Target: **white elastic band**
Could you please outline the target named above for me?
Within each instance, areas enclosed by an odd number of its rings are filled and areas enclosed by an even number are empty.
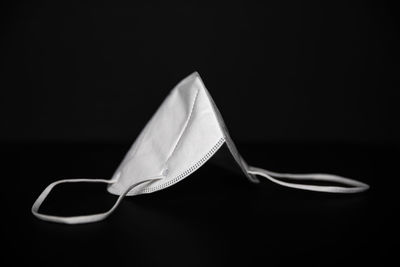
[[[135,187],[143,183],[164,178],[164,176],[156,176],[142,181],[132,185],[125,190],[118,198],[112,208],[105,212],[96,214],[77,216],[71,216],[67,217],[50,215],[39,213],[39,209],[41,205],[53,188],[55,186],[62,183],[74,183],[78,182],[101,183],[111,184],[116,182],[116,180],[94,179],[67,179],[56,181],[48,185],[43,192],[42,192],[34,203],[31,210],[33,214],[38,218],[47,221],[60,223],[71,224],[75,224],[88,223],[100,221],[104,219],[110,215],[117,207],[121,201],[126,195],[130,191]]]
[[[280,185],[293,188],[314,191],[322,192],[341,193],[356,193],[365,191],[369,189],[369,185],[355,180],[339,176],[330,174],[321,174],[317,173],[313,174],[300,174],[278,173],[255,167],[249,165],[248,173],[255,175],[259,175],[265,177],[271,181]],[[351,187],[337,186],[313,185],[308,185],[291,182],[286,182],[273,178],[273,177],[285,178],[291,180],[305,180],[340,183]]]

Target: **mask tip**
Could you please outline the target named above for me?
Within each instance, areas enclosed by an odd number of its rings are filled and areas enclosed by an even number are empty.
[[[195,71],[190,75],[196,77],[200,77],[200,75],[198,71]]]

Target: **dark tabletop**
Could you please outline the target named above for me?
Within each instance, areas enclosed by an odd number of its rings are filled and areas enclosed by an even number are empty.
[[[11,264],[66,266],[84,265],[89,266],[230,266],[234,264],[272,266],[300,265],[309,266],[337,266],[364,265],[381,266],[387,264],[394,258],[398,242],[395,216],[398,210],[397,206],[396,167],[398,163],[398,149],[386,145],[315,144],[239,144],[238,149],[249,164],[275,171],[290,172],[328,172],[358,179],[371,184],[371,190],[363,194],[344,195],[310,192],[286,188],[262,179],[260,184],[252,184],[242,175],[210,162],[176,185],[155,193],[125,198],[115,212],[104,221],[85,225],[64,225],[46,222],[36,219],[30,212],[31,205],[42,190],[52,181],[63,178],[110,178],[131,144],[48,143],[3,144],[2,207],[2,237],[3,245],[1,261]],[[66,184],[56,188],[43,205],[40,211],[60,215],[74,215],[104,211],[111,207],[116,197],[106,192],[105,185],[91,184]]]

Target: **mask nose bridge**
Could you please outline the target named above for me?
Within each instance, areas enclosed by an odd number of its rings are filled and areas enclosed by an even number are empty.
[[[231,137],[220,112],[213,99],[208,91],[204,85],[204,84],[200,76],[198,76],[198,77],[200,81],[203,85],[204,91],[206,94],[211,104],[212,109],[215,117],[218,122],[218,125],[224,137],[227,146],[234,159],[244,174],[249,180],[250,182],[255,183],[260,183],[260,180],[253,174],[248,171],[249,168],[246,162],[241,156],[236,147]]]

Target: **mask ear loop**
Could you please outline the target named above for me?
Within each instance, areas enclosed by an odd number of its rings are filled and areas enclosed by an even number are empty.
[[[273,172],[257,167],[249,166],[248,173],[255,175],[259,175],[264,177],[275,183],[288,187],[305,190],[322,192],[339,193],[357,193],[365,191],[369,189],[369,185],[362,182],[347,178],[331,174],[324,174],[320,173],[310,174],[301,174],[279,173]],[[350,187],[340,186],[312,185],[301,184],[294,182],[286,182],[279,180],[273,177],[283,178],[294,181],[301,181],[308,180],[322,182],[330,182],[337,183],[349,186]]]
[[[155,176],[157,177],[152,177],[134,184],[127,188],[118,198],[115,203],[108,211],[101,213],[87,215],[75,216],[58,216],[43,214],[38,211],[41,205],[51,191],[56,185],[64,183],[75,183],[79,182],[100,183],[113,184],[118,180],[92,179],[67,179],[56,181],[48,185],[43,192],[42,192],[34,203],[31,210],[34,216],[42,220],[47,221],[60,223],[71,224],[75,224],[90,223],[100,221],[107,217],[117,208],[121,201],[126,195],[130,191],[137,186],[146,182],[157,180],[164,178],[164,176]]]

